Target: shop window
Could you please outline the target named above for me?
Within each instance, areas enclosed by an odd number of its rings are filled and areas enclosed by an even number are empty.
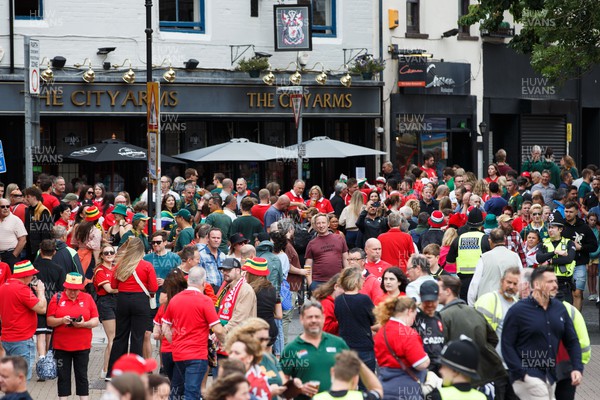
[[[336,0],[302,0],[297,2],[300,4],[312,4],[312,34],[316,37],[336,37],[336,18],[335,14],[336,8]]]
[[[9,0],[14,2],[14,11],[15,19],[26,20],[37,20],[43,18],[43,0]]]
[[[163,31],[187,32],[194,33],[204,33],[205,29],[204,0],[160,0],[159,7],[160,29]]]

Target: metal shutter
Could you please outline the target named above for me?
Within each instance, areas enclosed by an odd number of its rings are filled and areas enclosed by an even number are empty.
[[[531,147],[538,144],[542,149],[542,156],[545,152],[547,147],[553,148],[555,162],[558,162],[562,156],[566,154],[566,120],[565,116],[549,115],[522,115],[520,128],[521,162],[526,161],[531,153]]]

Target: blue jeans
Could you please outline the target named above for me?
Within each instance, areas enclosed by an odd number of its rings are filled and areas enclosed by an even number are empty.
[[[200,399],[201,393],[201,383],[208,367],[208,360],[188,360],[186,361],[179,361],[175,362],[171,391],[169,399],[172,400],[179,400],[183,399],[192,400],[196,400]]]
[[[277,356],[281,355],[284,347],[284,338],[283,325],[283,321],[279,319],[275,319],[275,323],[278,329],[278,335],[276,340],[273,346],[273,354]]]
[[[362,362],[372,371],[375,372],[376,366],[376,360],[374,351],[357,351],[357,353]],[[366,387],[362,381],[363,380],[359,380],[359,386],[360,390],[366,390]]]
[[[6,356],[20,356],[24,358],[27,362],[28,367],[27,374],[27,380],[30,380],[32,376],[32,369],[35,362],[36,350],[33,338],[27,340],[14,342],[10,342],[2,341],[2,345],[6,352]]]

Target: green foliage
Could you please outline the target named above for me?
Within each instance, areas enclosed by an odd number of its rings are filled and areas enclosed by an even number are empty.
[[[371,57],[358,57],[349,70],[350,73],[355,73],[359,74],[366,73],[379,73],[385,69],[385,61],[379,59],[375,59]]]
[[[596,0],[479,0],[479,4],[469,6],[469,13],[459,19],[459,25],[472,25],[480,22],[481,29],[493,32],[503,27],[505,10],[511,14],[516,22],[524,27],[508,44],[517,51],[531,55],[531,64],[535,70],[557,84],[584,74],[600,62],[600,1]]]
[[[238,63],[237,70],[244,72],[257,71],[262,71],[268,69],[270,65],[269,64],[268,58],[264,57],[253,57],[248,59],[242,58]]]

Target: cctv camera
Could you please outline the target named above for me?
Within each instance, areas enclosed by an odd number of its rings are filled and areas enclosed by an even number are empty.
[[[376,132],[380,134],[384,133],[384,128],[382,127],[377,127],[376,130]]]
[[[309,57],[310,56],[308,52],[301,52],[303,53],[299,53],[297,59],[301,67],[306,67],[308,63]]]

